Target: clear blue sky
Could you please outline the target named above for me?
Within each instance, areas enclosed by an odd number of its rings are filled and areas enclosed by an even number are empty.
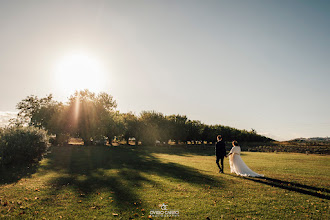
[[[58,80],[56,69],[60,62],[72,53],[83,53],[102,66],[102,74],[85,74],[83,78],[90,77],[90,90],[105,91],[114,96],[118,103],[118,110],[125,112],[132,111],[138,114],[143,110],[154,110],[167,114],[185,114],[191,119],[199,120],[208,124],[221,124],[242,129],[254,129],[259,133],[281,140],[285,140],[300,137],[330,136],[330,1],[305,1],[301,0],[281,1],[277,0],[269,1],[244,0],[240,1],[195,1],[189,0],[167,1],[0,1],[0,117],[14,111],[16,103],[27,96],[33,94],[42,97],[52,92],[56,99],[63,101],[70,95],[64,80],[73,81],[73,77],[66,73]]]

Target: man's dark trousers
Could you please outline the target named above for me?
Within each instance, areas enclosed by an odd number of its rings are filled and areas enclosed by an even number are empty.
[[[218,141],[215,146],[216,162],[216,163],[219,168],[221,173],[222,172],[223,174],[223,167],[224,169],[223,163],[225,155],[226,157],[226,152],[225,143],[221,140],[222,141]],[[221,165],[220,167],[219,160],[221,164]]]

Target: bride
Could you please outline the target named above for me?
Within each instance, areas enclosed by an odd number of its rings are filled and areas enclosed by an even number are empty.
[[[232,173],[236,173],[236,174],[241,176],[258,177],[262,177],[265,176],[257,173],[256,173],[249,168],[244,162],[241,158],[240,154],[241,152],[240,145],[239,147],[237,141],[233,141],[232,144],[233,146],[231,150],[228,155],[229,157],[229,161],[231,172]]]

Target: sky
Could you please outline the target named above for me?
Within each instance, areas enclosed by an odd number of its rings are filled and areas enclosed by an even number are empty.
[[[278,140],[286,140],[301,137],[323,137],[330,136],[330,12],[330,1],[279,0],[261,1],[252,0],[204,1],[185,0],[169,1],[148,0],[114,1],[60,1],[32,1],[0,0],[0,125],[4,125],[6,120],[17,111],[14,106],[28,95],[45,96],[52,93],[55,99],[65,102],[75,89],[87,88],[97,93],[103,91],[112,95],[117,102],[119,111],[138,114],[144,110],[153,110],[167,114],[182,114],[193,120],[198,120],[207,124],[220,124],[246,130],[254,129],[259,133]]]

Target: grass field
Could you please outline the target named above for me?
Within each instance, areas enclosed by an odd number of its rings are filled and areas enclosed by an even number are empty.
[[[0,217],[6,218],[70,219],[74,218],[79,219],[148,219],[151,210],[161,210],[160,204],[166,203],[168,210],[180,211],[178,219],[320,219],[329,219],[330,177],[330,156],[311,155],[287,153],[267,153],[243,152],[242,157],[248,166],[258,173],[264,174],[266,178],[243,178],[229,173],[228,158],[225,162],[225,174],[219,174],[216,166],[213,148],[201,149],[178,147],[132,147],[128,146],[110,147],[97,147],[69,146],[67,147],[53,147],[51,152],[42,160],[40,165],[31,167],[27,169],[15,168],[8,170],[2,169],[0,187]]]

